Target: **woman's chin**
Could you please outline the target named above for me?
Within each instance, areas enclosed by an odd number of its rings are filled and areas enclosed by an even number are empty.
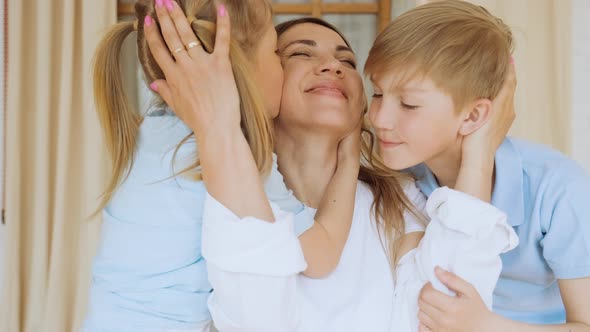
[[[336,136],[343,136],[347,135],[354,126],[354,124],[348,116],[347,118],[341,117],[313,117],[316,118],[308,122],[308,127],[312,128],[318,131],[321,131],[325,133],[332,133]]]

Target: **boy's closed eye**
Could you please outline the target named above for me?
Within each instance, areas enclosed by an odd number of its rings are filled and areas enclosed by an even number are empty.
[[[415,105],[411,105],[406,103],[402,101],[400,101],[400,104],[402,108],[409,110],[414,110],[420,107],[421,106]]]

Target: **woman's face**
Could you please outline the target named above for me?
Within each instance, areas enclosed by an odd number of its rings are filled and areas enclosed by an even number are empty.
[[[279,112],[281,101],[281,96],[283,81],[283,70],[281,65],[280,58],[277,54],[277,35],[271,21],[269,21],[256,51],[254,62],[254,79],[260,88],[265,104],[265,106],[271,118],[275,118]]]
[[[278,42],[278,46],[284,72],[284,78],[281,111],[277,120],[278,128],[295,128],[333,133],[343,137],[357,124],[365,106],[365,98],[361,76],[356,69],[356,57],[338,33],[325,27],[311,23],[304,23],[292,27],[281,35]]]

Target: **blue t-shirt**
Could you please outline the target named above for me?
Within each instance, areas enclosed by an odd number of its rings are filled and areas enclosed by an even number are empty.
[[[171,329],[188,329],[200,326],[211,319],[207,306],[207,299],[212,290],[207,278],[206,265],[201,252],[202,213],[206,192],[203,182],[191,180],[188,176],[173,176],[196,161],[197,149],[194,138],[189,139],[174,156],[175,146],[191,133],[190,129],[168,110],[151,111],[141,124],[136,154],[131,172],[125,182],[120,186],[103,212],[103,222],[100,247],[94,260],[89,309],[83,330],[88,332],[109,331],[165,331]],[[313,222],[303,213],[304,207],[285,186],[283,179],[278,171],[275,160],[265,188],[270,200],[278,204],[284,210],[297,213],[296,222],[304,229]]]
[[[496,175],[492,199],[492,204],[507,213],[509,222],[514,228],[519,237],[520,243],[518,247],[502,256],[503,269],[494,294],[494,311],[510,319],[536,324],[553,324],[565,322],[565,311],[559,290],[557,280],[590,277],[590,177],[578,164],[555,151],[543,146],[512,138],[507,138],[496,152],[495,167]],[[428,196],[438,185],[437,180],[423,163],[409,170],[416,176],[419,188]]]

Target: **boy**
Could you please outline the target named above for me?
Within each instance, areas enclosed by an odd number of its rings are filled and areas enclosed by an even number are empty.
[[[370,53],[365,69],[374,84],[375,93],[370,110],[370,118],[380,140],[380,153],[388,166],[396,170],[409,169],[416,176],[418,185],[427,196],[438,186],[455,187],[459,168],[468,166],[469,160],[462,159],[462,150],[477,141],[473,137],[513,122],[509,113],[492,114],[492,102],[498,95],[511,67],[512,34],[506,25],[483,8],[461,1],[440,1],[415,8],[396,19],[378,37]],[[494,176],[490,180],[491,203],[506,213],[520,240],[519,248],[503,255],[503,269],[494,295],[494,313],[489,312],[471,286],[456,276],[444,271],[437,273],[442,282],[457,293],[458,297],[451,297],[436,291],[430,286],[424,287],[420,300],[420,320],[424,327],[434,331],[568,331],[590,331],[590,181],[587,174],[574,162],[553,150],[520,140],[506,138],[497,152],[481,151],[483,158],[495,158]],[[533,324],[558,324],[543,327]]]

